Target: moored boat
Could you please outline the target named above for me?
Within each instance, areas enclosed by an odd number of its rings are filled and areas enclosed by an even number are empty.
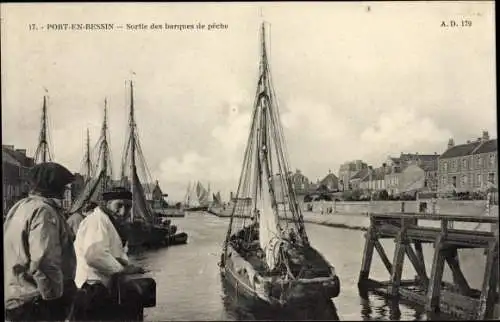
[[[242,295],[271,306],[285,307],[320,298],[334,298],[340,293],[340,282],[333,267],[310,243],[304,226],[302,213],[293,189],[286,150],[276,97],[272,87],[265,43],[265,27],[262,23],[262,44],[260,74],[253,112],[251,127],[236,196],[233,203],[229,224],[219,265],[223,279],[231,285]]]
[[[173,245],[177,245],[186,244],[188,239],[188,235],[184,232],[181,232],[181,233],[170,235],[168,238],[168,245],[172,246]]]

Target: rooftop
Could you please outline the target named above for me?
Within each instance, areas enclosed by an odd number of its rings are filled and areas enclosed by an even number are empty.
[[[497,150],[497,141],[495,138],[494,140],[482,141],[477,140],[477,141],[467,143],[453,146],[447,150],[441,155],[440,159],[452,158],[470,155],[474,153],[475,154],[483,153],[492,152]]]

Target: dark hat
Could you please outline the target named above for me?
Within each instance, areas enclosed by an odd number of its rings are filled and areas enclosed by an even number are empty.
[[[33,190],[47,197],[62,197],[66,185],[74,181],[75,177],[66,167],[54,162],[47,162],[45,163],[41,163],[34,166],[28,171],[28,178]]]
[[[104,192],[103,191],[102,197],[103,201],[115,200],[117,199],[128,200],[132,200],[132,193],[127,189],[123,187],[116,187]]]

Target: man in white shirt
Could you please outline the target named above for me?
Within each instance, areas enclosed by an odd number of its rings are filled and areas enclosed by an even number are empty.
[[[78,229],[75,242],[75,249],[77,260],[77,265],[75,281],[76,285],[87,293],[86,297],[90,302],[86,312],[86,319],[95,320],[111,320],[116,318],[116,300],[112,292],[114,276],[118,274],[132,274],[145,273],[142,268],[129,264],[125,246],[127,237],[123,230],[123,225],[129,216],[132,205],[132,195],[130,191],[124,188],[116,188],[103,193],[101,205],[83,219]]]

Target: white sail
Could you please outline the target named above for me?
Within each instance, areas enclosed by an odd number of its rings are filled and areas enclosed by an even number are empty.
[[[279,254],[278,252],[279,248],[279,244],[281,240],[280,235],[280,229],[278,223],[278,217],[276,212],[272,208],[270,192],[269,187],[270,183],[265,174],[261,180],[262,184],[259,194],[260,207],[259,212],[260,212],[259,219],[259,240],[261,248],[266,253],[266,262],[271,271],[276,266]]]
[[[190,189],[189,202],[188,207],[192,208],[201,206],[200,205],[200,201],[197,192],[197,185],[193,185],[191,191]]]
[[[198,182],[196,186],[196,193],[198,201],[201,206],[208,206],[208,193],[206,189],[202,186],[200,182]]]
[[[207,201],[208,205],[211,205],[213,202],[213,198],[210,187],[210,183],[208,183]]]
[[[191,182],[188,182],[188,185],[186,193],[184,200],[184,205],[189,206],[190,202],[191,192]]]

